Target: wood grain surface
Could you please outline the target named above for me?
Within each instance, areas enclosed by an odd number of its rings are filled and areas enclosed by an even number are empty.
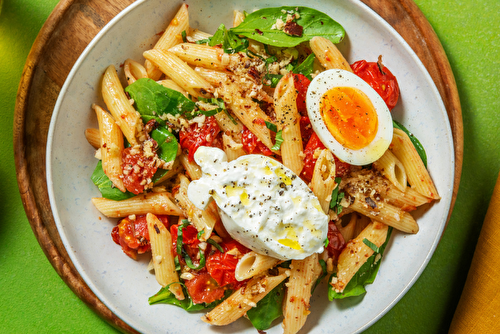
[[[119,330],[130,333],[138,333],[116,316],[95,296],[82,279],[74,267],[60,239],[52,214],[48,196],[45,172],[45,160],[47,136],[51,115],[59,93],[67,76],[80,54],[96,34],[116,15],[134,1],[128,0],[101,1],[95,0],[61,0],[42,28],[32,48],[25,65],[17,96],[14,123],[14,147],[18,184],[24,207],[34,233],[45,254],[57,272],[79,298],[91,307],[94,311]],[[461,110],[456,84],[446,55],[433,29],[415,4],[410,0],[361,0],[392,25],[409,44],[425,65],[436,85],[444,102],[452,129],[455,148],[455,179],[451,209],[453,208],[460,180],[463,154],[463,128]]]

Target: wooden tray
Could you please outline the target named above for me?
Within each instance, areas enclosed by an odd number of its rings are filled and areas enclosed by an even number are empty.
[[[132,333],[138,333],[112,313],[93,293],[84,282],[74,267],[61,241],[53,219],[47,191],[45,159],[47,136],[51,117],[56,100],[67,76],[80,54],[96,34],[118,13],[133,2],[133,0],[114,0],[110,2],[94,0],[61,0],[42,28],[32,48],[25,65],[18,92],[15,110],[14,135],[15,158],[18,183],[24,207],[34,233],[47,257],[57,272],[79,298],[89,305],[94,311],[119,330]],[[433,79],[442,97],[450,121],[455,149],[455,176],[452,200],[449,217],[453,208],[459,185],[463,158],[463,129],[460,102],[453,74],[445,53],[434,31],[417,6],[410,0],[362,0],[396,29],[418,55]]]

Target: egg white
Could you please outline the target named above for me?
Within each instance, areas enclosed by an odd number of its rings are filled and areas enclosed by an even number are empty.
[[[328,229],[329,218],[322,210],[317,198],[302,180],[289,169],[273,159],[262,155],[246,155],[228,163],[225,153],[220,149],[208,147],[199,147],[194,156],[195,160],[200,166],[204,174],[199,180],[192,181],[188,188],[188,198],[197,208],[204,209],[212,198],[216,201],[223,224],[230,235],[241,244],[261,254],[268,255],[282,260],[303,259],[312,254],[322,252]]]
[[[388,148],[392,140],[393,132],[392,118],[389,110],[384,101],[376,91],[367,83],[356,75],[348,71],[339,69],[333,69],[322,72],[311,81],[306,96],[306,104],[312,127],[323,144],[337,156],[341,160],[350,164],[360,166],[369,164],[379,159],[385,152]],[[358,89],[367,95],[373,105],[378,118],[378,125],[377,132],[372,142],[363,148],[358,150],[351,149],[344,146],[335,139],[328,129],[321,115],[320,108],[320,102],[321,98],[326,92],[335,87],[350,87]]]

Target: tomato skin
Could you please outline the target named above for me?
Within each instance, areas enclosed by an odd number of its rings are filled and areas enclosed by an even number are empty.
[[[293,74],[294,82],[294,86],[297,92],[297,96],[296,101],[297,108],[301,116],[306,116],[308,115],[306,105],[306,97],[308,86],[309,88],[310,81],[308,78],[301,74]]]
[[[223,249],[225,253],[221,253],[219,250],[215,250],[214,253],[209,256],[206,262],[206,267],[209,273],[217,282],[220,287],[232,284],[233,290],[245,283],[245,281],[240,282],[235,279],[235,269],[239,259],[237,256],[229,254],[227,252],[235,248],[237,248],[242,255],[250,251],[250,250],[237,242],[233,240],[227,242],[223,242],[219,244]]]
[[[137,195],[143,192],[146,184],[145,181],[152,179],[158,168],[156,165],[155,157],[146,157],[142,151],[137,151],[134,147],[125,148],[122,154],[122,167],[124,175],[123,182],[126,189],[131,192]],[[153,142],[153,148],[157,148],[157,143],[152,138],[147,140]]]
[[[248,128],[244,127],[242,134],[242,141],[243,147],[246,153],[251,154],[262,154],[268,156],[272,155],[274,153],[258,139],[256,135],[251,132]]]
[[[194,304],[206,303],[208,304],[220,299],[223,298],[225,290],[223,287],[219,287],[216,281],[211,277],[209,273],[203,270],[196,272],[197,271],[190,272],[194,275],[193,279],[184,281],[188,292]]]
[[[328,228],[327,237],[329,241],[327,248],[328,253],[329,257],[333,258],[335,261],[338,257],[346,245],[346,243],[342,235],[333,221],[329,221]]]
[[[218,136],[221,131],[214,117],[210,116],[211,117],[206,117],[205,122],[200,128],[196,122],[192,124],[187,128],[183,128],[179,133],[179,139],[181,148],[188,150],[188,159],[190,162],[194,161],[194,155],[197,149],[201,146],[210,146],[221,147],[220,142]]]
[[[127,217],[119,221],[118,225],[113,228],[111,235],[115,243],[121,246],[124,253],[133,259],[136,259],[138,254],[142,254],[146,252],[150,251],[149,234],[147,226],[146,215],[138,215],[135,220],[132,220]],[[158,215],[157,217],[165,226],[167,229],[169,226],[169,220],[168,216],[164,216]]]
[[[199,249],[198,246],[200,242],[197,237],[198,232],[196,228],[192,225],[188,225],[182,229],[183,247],[186,252],[194,262],[197,257],[199,253]],[[170,226],[170,230],[172,241],[172,251],[174,255],[177,254],[177,244],[178,228],[182,223],[180,224]],[[183,257],[179,257],[179,261],[182,263],[185,263]]]
[[[387,106],[391,111],[397,103],[399,96],[399,86],[396,77],[384,65],[382,69],[385,74],[382,74],[380,70],[377,62],[368,62],[363,59],[352,64],[351,67],[355,74],[357,75],[369,84],[383,99],[386,103]]]

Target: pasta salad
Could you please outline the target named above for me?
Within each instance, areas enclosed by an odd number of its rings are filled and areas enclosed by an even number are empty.
[[[179,306],[190,312],[207,310],[202,320],[213,325],[225,325],[245,316],[257,330],[266,330],[280,317],[285,333],[296,333],[302,328],[308,315],[311,293],[322,279],[328,280],[328,299],[333,300],[366,293],[364,286],[374,281],[393,228],[406,233],[418,233],[418,225],[409,212],[440,197],[426,169],[425,151],[416,138],[389,116],[399,97],[397,80],[378,58],[377,62],[358,61],[350,65],[335,45],[344,38],[345,32],[341,25],[325,14],[307,7],[266,8],[250,13],[235,11],[232,29],[221,25],[213,35],[191,28],[187,6],[183,4],[154,47],[144,53],[145,63],[130,59],[123,62],[124,86],[114,66],[107,67],[102,80],[102,94],[107,110],[94,103],[99,129],[86,129],[86,138],[96,149],[97,165],[91,178],[103,195],[91,201],[104,216],[119,219],[110,235],[130,258],[136,259],[139,254],[151,253],[150,267],[162,288],[149,299],[150,304],[164,303]]]

